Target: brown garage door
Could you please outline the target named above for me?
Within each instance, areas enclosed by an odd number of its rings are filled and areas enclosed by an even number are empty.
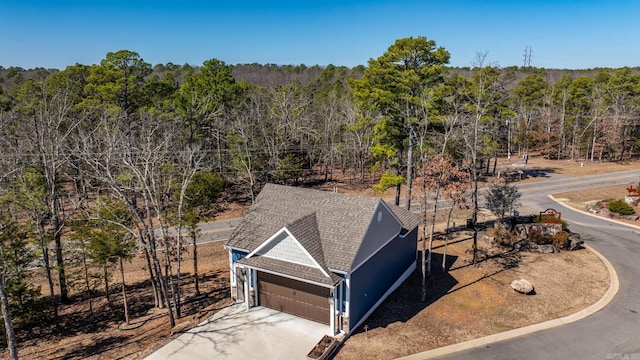
[[[328,325],[330,320],[329,311],[329,302],[328,298],[330,293],[329,289],[319,286],[263,272],[258,272],[258,283],[259,301],[260,305],[297,316]]]

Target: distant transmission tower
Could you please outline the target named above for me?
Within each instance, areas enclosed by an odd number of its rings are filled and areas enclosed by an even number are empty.
[[[524,52],[523,68],[527,68],[531,66],[532,47],[530,46],[526,46]]]

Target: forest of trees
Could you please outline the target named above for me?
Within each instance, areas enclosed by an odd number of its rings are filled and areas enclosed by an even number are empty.
[[[432,40],[418,37],[397,40],[385,53],[356,68],[333,66],[230,65],[213,58],[198,66],[146,63],[140,54],[126,49],[108,53],[98,65],[70,65],[65,70],[0,68],[0,296],[7,339],[12,337],[12,322],[30,315],[29,303],[46,297],[51,318],[56,318],[59,303],[69,302],[69,291],[92,293],[93,289],[88,279],[89,268],[109,271],[139,251],[145,255],[157,307],[165,308],[172,324],[180,314],[180,248],[187,238],[170,234],[169,227],[194,229],[198,222],[213,218],[212,207],[222,195],[230,201],[251,201],[266,182],[293,184],[338,180],[355,184],[375,184],[377,191],[395,187],[399,203],[400,185],[407,186],[407,208],[420,194],[410,188],[419,176],[432,191],[446,188],[444,173],[460,172],[473,185],[466,201],[477,207],[477,183],[481,170],[493,157],[536,153],[547,158],[587,161],[618,161],[636,157],[640,127],[640,73],[637,68],[601,69],[578,71],[486,66],[486,54],[478,54],[473,68],[447,68],[450,54]],[[48,283],[41,296],[27,279],[33,265],[37,263]]]

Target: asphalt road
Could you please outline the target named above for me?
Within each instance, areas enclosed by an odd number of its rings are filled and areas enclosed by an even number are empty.
[[[610,304],[598,312],[581,320],[569,324],[468,350],[451,354],[440,359],[640,359],[640,267],[640,228],[628,226],[573,210],[556,202],[546,195],[567,191],[584,190],[591,188],[619,184],[637,184],[640,177],[640,170],[573,178],[552,175],[548,180],[542,182],[518,185],[518,189],[522,194],[521,202],[524,213],[554,208],[562,213],[562,218],[568,221],[571,230],[580,233],[583,240],[610,261],[619,276],[619,291]]]
[[[233,230],[240,222],[242,218],[237,218],[233,219],[215,221],[204,223],[199,225],[200,234],[198,238],[198,243],[204,243],[218,241],[224,241],[228,240]]]
[[[197,238],[197,243],[200,244],[218,241],[224,241],[228,240],[233,230],[240,222],[242,218],[234,218],[234,219],[211,221],[212,222],[203,223],[198,226],[199,234]],[[170,235],[177,235],[177,229],[172,227],[168,229]],[[188,236],[188,230],[184,227],[181,232],[186,236]],[[156,230],[156,235],[160,237],[160,230]],[[189,245],[192,240],[188,240]]]

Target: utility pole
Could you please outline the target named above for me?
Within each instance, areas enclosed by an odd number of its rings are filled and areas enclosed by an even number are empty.
[[[530,46],[526,46],[524,52],[523,68],[527,68],[531,66],[532,47]]]
[[[510,162],[511,156],[511,119],[507,119],[506,122],[506,124],[508,132],[507,136],[508,144],[508,154],[507,159],[508,157],[508,162]]]

